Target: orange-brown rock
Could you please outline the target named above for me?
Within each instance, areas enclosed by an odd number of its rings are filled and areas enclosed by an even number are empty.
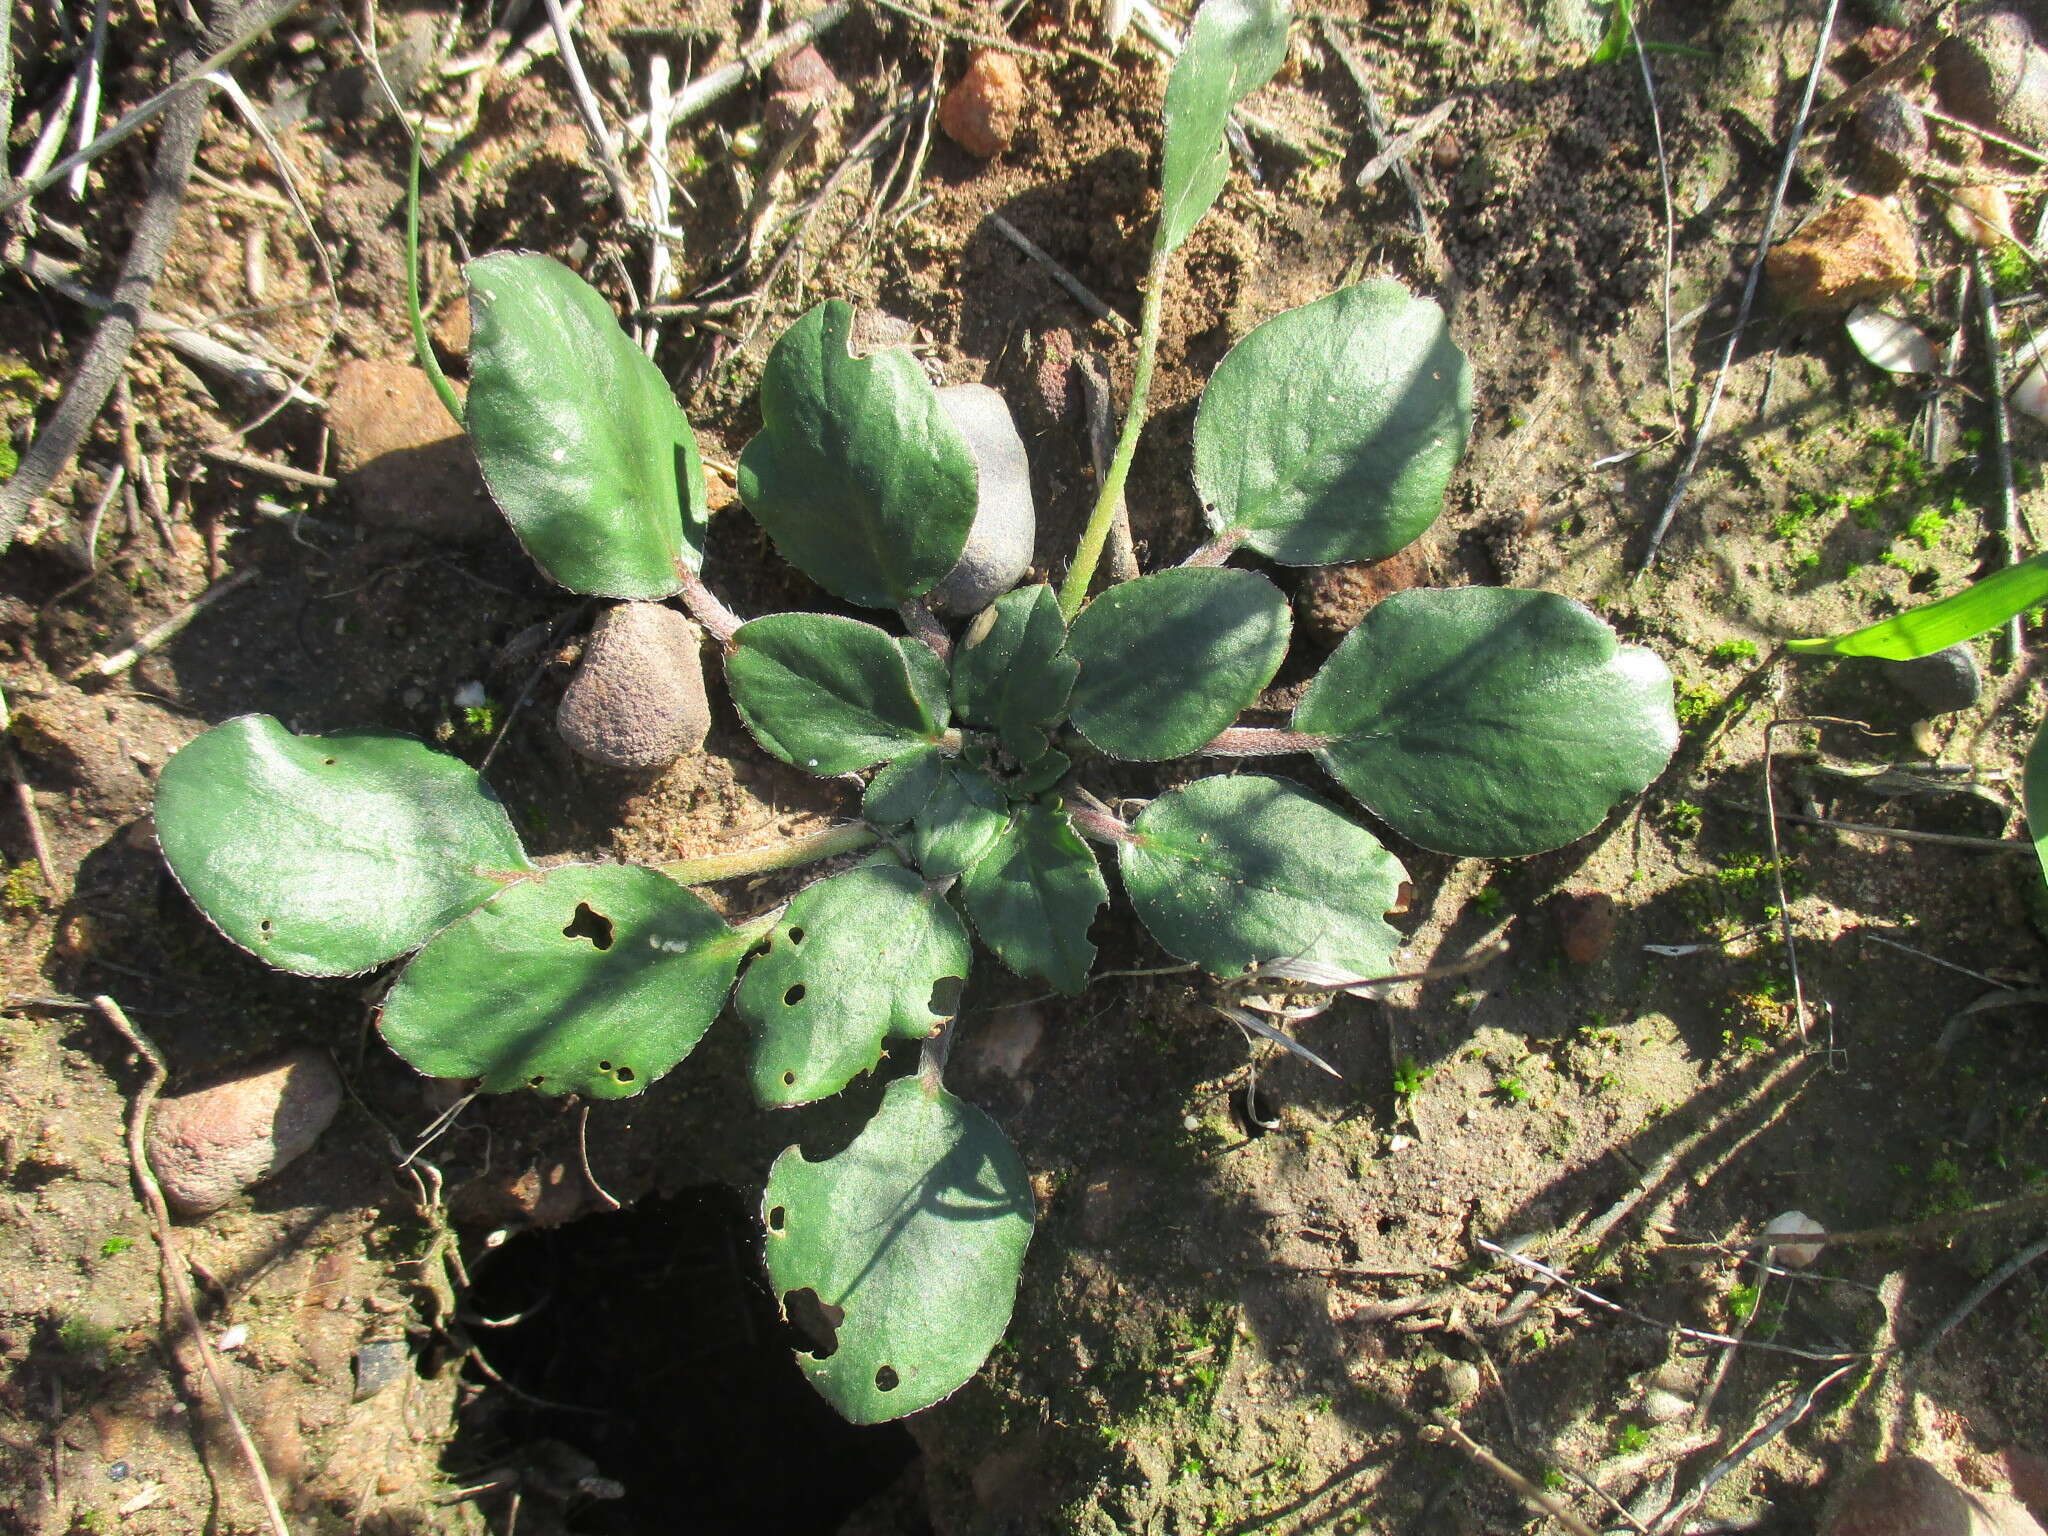
[[[1022,122],[1026,100],[1025,81],[1021,70],[1011,54],[985,48],[973,56],[964,75],[947,93],[940,106],[939,121],[944,132],[970,153],[986,159],[1007,149]]]
[[[1384,598],[1424,583],[1426,575],[1423,559],[1412,547],[1377,561],[1348,563],[1312,568],[1304,574],[1296,598],[1297,613],[1307,629],[1325,644],[1335,644]]]
[[[1910,228],[1891,206],[1865,195],[1848,199],[1772,250],[1766,260],[1766,271],[1778,304],[1792,311],[1838,311],[1905,291],[1917,277],[1917,260]]]
[[[353,360],[342,365],[329,396],[328,415],[341,482],[364,523],[455,543],[487,538],[501,524],[465,434],[449,416],[422,370],[412,366]]]

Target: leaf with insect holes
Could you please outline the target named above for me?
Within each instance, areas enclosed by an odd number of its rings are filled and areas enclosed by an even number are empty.
[[[1238,533],[1246,546],[1282,564],[1299,566],[1385,558],[1415,541],[1440,514],[1446,486],[1470,436],[1472,374],[1437,305],[1392,281],[1373,280],[1275,316],[1249,333],[1221,360],[1203,393],[1195,422],[1195,476],[1213,533]]]
[[[794,898],[768,938],[766,950],[751,961],[736,993],[736,1011],[755,1029],[750,1070],[756,1096],[767,1106],[805,1104],[837,1092],[879,1063],[886,1038],[924,1038],[955,1013],[969,969],[971,948],[965,926],[945,900],[913,872],[883,865],[865,865],[812,884]]]
[[[1122,583],[1098,595],[1076,618],[1068,636],[1068,651],[1081,665],[1069,707],[1072,722],[1092,744],[1114,757],[1143,761],[1164,760],[1193,753],[1234,722],[1240,711],[1255,702],[1285,656],[1291,627],[1287,602],[1272,582],[1254,572],[1222,567],[1176,567]]]
[[[1185,45],[1169,77],[1164,106],[1164,138],[1161,179],[1162,203],[1154,253],[1169,254],[1181,245],[1220,195],[1230,167],[1224,132],[1231,113],[1242,99],[1271,79],[1286,59],[1290,13],[1285,0],[1206,0],[1196,12]]]
[[[1065,653],[1066,630],[1052,587],[1042,584],[1016,589],[1001,596],[970,625],[954,653],[951,684],[954,709],[965,724],[997,732],[1005,748],[1020,761],[1032,761],[1044,752],[1048,734],[1064,717],[1079,665]]]
[[[735,706],[760,745],[785,761],[822,777],[852,771],[929,747],[943,734],[945,701],[942,675],[933,674],[916,654],[924,648],[904,645],[874,626],[841,616],[788,612],[754,619],[737,628],[725,668]]]
[[[379,732],[297,737],[270,716],[250,714],[207,730],[173,755],[160,773],[153,819],[169,869],[204,914],[233,942],[284,970],[311,975],[354,975],[406,953],[532,867],[503,807],[475,770],[406,736]]]
[[[1315,962],[1360,978],[1387,974],[1401,937],[1384,916],[1397,905],[1406,871],[1373,835],[1326,801],[1282,779],[1245,775],[1202,779],[1156,797],[1134,823],[1132,839],[1119,845],[1119,866],[1134,908],[1151,935],[1170,953],[1216,975],[1233,975],[1256,963],[1287,959]]]
[[[1014,805],[1009,821],[984,854],[961,875],[960,890],[963,903],[981,939],[1009,968],[1023,976],[1043,978],[1065,993],[1078,993],[1084,986],[1096,952],[1087,935],[1096,913],[1107,902],[1108,889],[1094,855],[1063,812],[1036,803]]]
[[[800,1292],[809,1292],[833,1336],[817,1351],[798,1351],[797,1362],[813,1386],[849,1421],[869,1424],[898,1418],[942,1400],[970,1380],[1007,1329],[1036,1210],[1028,1175],[1012,1145],[985,1112],[913,1076],[891,1082],[874,1117],[845,1151],[815,1164],[793,1146],[776,1158],[763,1197],[766,1267],[786,1311]]]
[[[939,405],[936,391],[914,357],[899,347],[856,358],[848,348],[855,311],[841,300],[826,300],[799,319],[771,349],[759,388],[763,428],[744,448],[739,465],[739,496],[788,560],[826,590],[853,604],[893,608],[932,589],[959,561],[978,503],[978,473],[966,440]]]
[[[1884,620],[1838,636],[1789,641],[1785,649],[1794,654],[1911,660],[1927,656],[2000,627],[2013,617],[2048,600],[2048,554],[2037,554],[1969,585],[1946,598],[1918,606]]]
[[[1399,592],[1369,611],[1311,682],[1295,712],[1293,729],[1324,739],[1317,758],[1353,796],[1402,835],[1430,850],[1464,856],[1509,857],[1547,851],[1591,832],[1619,802],[1641,791],[1663,771],[1679,741],[1671,677],[1663,662],[1646,649],[1619,644],[1613,630],[1582,606],[1550,593],[1477,587]]]
[[[465,268],[471,295],[470,383],[464,422],[490,492],[530,555],[551,578],[573,591],[618,598],[661,599],[679,590],[681,572],[700,568],[707,518],[703,472],[693,432],[655,364],[624,334],[603,296],[561,263],[539,254],[499,253],[472,260]]]
[[[407,966],[385,998],[379,1028],[392,1048],[419,1071],[438,1078],[478,1078],[483,1092],[506,1092],[527,1085],[546,1093],[617,1099],[639,1093],[688,1055],[722,1009],[751,940],[728,926],[702,899],[648,868],[628,865],[565,865],[509,887],[438,934]]]

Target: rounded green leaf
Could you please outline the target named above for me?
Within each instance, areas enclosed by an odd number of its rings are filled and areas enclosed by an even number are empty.
[[[1291,627],[1287,602],[1270,581],[1254,572],[1222,567],[1178,567],[1124,582],[1100,594],[1076,618],[1068,636],[1068,652],[1081,664],[1068,709],[1073,723],[1096,747],[1115,757],[1145,762],[1191,754],[1233,723],[1240,711],[1255,701],[1285,656]]]
[[[1402,835],[1433,851],[1470,856],[1520,856],[1556,848],[1593,830],[1619,802],[1641,791],[1661,773],[1679,741],[1670,674],[1661,660],[1641,647],[1621,645],[1605,623],[1575,602],[1544,592],[1477,587],[1402,592],[1371,609],[1311,682],[1294,715],[1293,729],[1324,738],[1318,759],[1350,793]]]
[[[1119,846],[1120,869],[1133,906],[1152,936],[1170,953],[1216,975],[1233,975],[1256,963],[1285,959],[1315,961],[1360,978],[1387,974],[1402,937],[1384,919],[1397,904],[1406,871],[1372,834],[1323,799],[1281,779],[1246,775],[1204,778],[1155,798],[1134,823],[1134,837]]]
[[[906,825],[921,813],[934,794],[947,760],[937,748],[926,747],[896,758],[878,770],[864,792],[863,818],[877,827],[897,828]]]
[[[1384,558],[1418,538],[1440,514],[1445,487],[1470,435],[1472,373],[1435,302],[1411,296],[1399,282],[1373,280],[1276,316],[1252,331],[1219,363],[1202,396],[1195,424],[1195,475],[1213,531],[1242,533],[1245,545],[1284,565],[1311,565]]]
[[[960,881],[961,898],[980,938],[1009,968],[1021,975],[1042,978],[1069,995],[1083,990],[1096,952],[1087,935],[1097,912],[1107,902],[1108,890],[1094,854],[1064,813],[1034,802],[1014,805],[1010,819],[980,858],[965,870]]]
[[[978,474],[966,440],[941,408],[935,390],[914,357],[899,347],[856,358],[848,349],[854,311],[842,300],[828,300],[801,317],[771,349],[759,389],[763,427],[741,453],[739,495],[785,557],[823,588],[848,602],[891,609],[930,590],[959,561],[978,503]]]
[[[509,887],[440,933],[407,966],[385,999],[379,1026],[390,1047],[419,1071],[438,1078],[478,1078],[484,1092],[506,1092],[525,1086],[547,1093],[618,1099],[639,1093],[687,1056],[723,1007],[750,940],[732,929],[700,898],[651,870],[630,865],[567,865]]]
[[[914,674],[905,648],[879,628],[846,617],[787,612],[753,620],[739,627],[726,662],[726,677],[738,712],[762,746],[783,760],[823,777],[848,772],[933,745],[943,731],[943,722],[933,717],[928,689],[943,708],[943,692],[921,673]]]
[[[786,1310],[793,1292],[809,1290],[836,1324],[827,1351],[796,1356],[807,1378],[844,1417],[857,1424],[903,1417],[944,1399],[970,1379],[1006,1330],[1035,1217],[1027,1170],[998,1126],[979,1109],[912,1076],[891,1083],[874,1118],[842,1153],[815,1164],[791,1146],[773,1164],[763,1198],[766,1267]]]
[[[700,568],[707,515],[702,470],[694,435],[657,367],[623,332],[603,296],[561,263],[540,255],[501,252],[468,262],[472,324],[465,422],[487,485],[526,550],[550,577],[573,591],[629,599],[660,599],[678,591],[680,571]]]
[[[232,941],[282,969],[310,976],[360,973],[416,948],[446,924],[532,868],[503,807],[474,769],[411,738],[385,732],[297,737],[268,715],[250,715],[229,721],[202,734],[171,757],[160,774],[155,807],[156,833],[170,869],[201,911]]]
[[[971,949],[965,926],[943,898],[908,869],[869,864],[810,885],[793,899],[767,941],[767,949],[751,961],[736,994],[736,1009],[755,1029],[750,1072],[758,1099],[771,1107],[804,1104],[840,1091],[856,1076],[877,1066],[887,1037],[924,1038],[955,1013],[969,969]]]
[[[1270,80],[1285,60],[1290,9],[1285,0],[1205,0],[1195,14],[1186,44],[1170,75],[1164,105],[1165,133],[1162,164],[1162,206],[1154,250],[1164,255],[1178,248],[1216,200],[1227,178],[1230,159],[1224,136],[1230,114],[1240,100]]]

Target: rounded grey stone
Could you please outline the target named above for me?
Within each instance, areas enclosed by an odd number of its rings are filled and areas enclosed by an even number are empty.
[[[601,612],[558,709],[557,722],[562,739],[582,757],[607,766],[638,770],[660,769],[701,748],[711,726],[697,626],[683,614],[658,602],[626,601]]]
[[[928,601],[942,615],[958,618],[973,614],[1016,585],[1029,569],[1036,539],[1036,524],[1027,454],[1006,402],[998,391],[982,384],[960,384],[936,391],[942,409],[966,440],[978,472],[979,488],[975,517],[960,560],[929,594]]]
[[[1982,697],[1984,684],[1976,654],[1968,643],[1961,642],[1927,656],[1903,661],[1884,660],[1880,662],[1888,679],[1917,703],[1929,715],[1951,713],[1971,707]]]
[[[1948,112],[2032,145],[2048,144],[2048,53],[2044,53],[2027,18],[2016,9],[1986,9],[1968,17],[1935,53],[1936,90]]]
[[[209,1087],[158,1101],[147,1136],[147,1158],[169,1203],[183,1215],[202,1215],[223,1206],[248,1187],[276,1172],[310,1148],[332,1121],[342,1100],[340,1079],[326,1053],[306,1047],[245,1070]]]

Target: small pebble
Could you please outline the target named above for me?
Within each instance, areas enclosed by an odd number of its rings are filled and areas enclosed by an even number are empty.
[[[353,1397],[357,1403],[375,1395],[403,1376],[411,1364],[411,1352],[404,1338],[369,1339],[361,1345],[354,1356],[355,1387]]]
[[[1779,305],[1791,311],[1841,311],[1909,289],[1919,273],[1911,230],[1894,208],[1872,197],[1859,196],[1848,199],[1773,249],[1766,258],[1766,270]]]
[[[159,1101],[152,1116],[147,1143],[147,1156],[170,1204],[183,1215],[202,1215],[222,1207],[247,1188],[276,1172],[309,1149],[332,1121],[341,1103],[341,1084],[327,1054],[306,1047],[205,1088]]]
[[[1891,192],[1925,161],[1930,143],[1926,119],[1918,107],[1898,89],[1888,88],[1874,92],[1855,113],[1851,121],[1851,132],[1862,153],[1865,172],[1882,191]]]
[[[1555,900],[1554,907],[1561,945],[1568,960],[1575,965],[1584,966],[1596,964],[1608,954],[1614,941],[1618,922],[1617,904],[1608,893],[1597,891],[1562,892]]]
[[[1757,1251],[1777,1267],[1795,1269],[1807,1268],[1820,1256],[1824,1245],[1816,1243],[1777,1246]],[[1823,1234],[1826,1230],[1824,1225],[1801,1211],[1786,1211],[1773,1219],[1763,1229],[1764,1236]]]
[[[1654,1388],[1645,1394],[1643,1406],[1643,1416],[1650,1424],[1661,1425],[1675,1422],[1687,1416],[1692,1410],[1693,1404],[1675,1392],[1659,1388]]]
[[[557,711],[560,736],[582,757],[614,768],[657,770],[702,747],[711,725],[697,626],[680,612],[656,602],[621,602],[601,613]]]
[[[1435,1367],[1433,1387],[1440,1401],[1452,1407],[1462,1406],[1477,1397],[1482,1387],[1482,1379],[1478,1368],[1470,1362],[1448,1358]]]
[[[1979,1496],[1959,1487],[1930,1462],[1914,1457],[1899,1457],[1879,1463],[1853,1479],[1838,1497],[1819,1527],[1819,1536],[2045,1536],[2041,1527],[2014,1501],[1996,1496]]]
[[[1879,660],[1887,678],[1917,703],[1929,716],[1950,713],[1973,707],[1982,697],[1984,682],[1975,652],[1966,641],[1927,656],[1903,661]]]
[[[974,55],[961,79],[944,95],[938,114],[943,131],[969,153],[986,160],[1008,148],[1021,124],[1026,102],[1026,87],[1021,69],[1009,53],[985,48]]]
[[[1018,583],[1028,570],[1037,534],[1029,464],[1024,445],[1003,395],[983,384],[961,384],[936,391],[940,407],[965,439],[978,473],[978,502],[967,541],[957,565],[927,595],[932,607],[945,616],[962,617],[978,612]]]
[[[1953,115],[2032,145],[2048,141],[2048,61],[2027,18],[2014,8],[1983,10],[1963,21],[1935,52],[1935,89],[1945,108]]]

